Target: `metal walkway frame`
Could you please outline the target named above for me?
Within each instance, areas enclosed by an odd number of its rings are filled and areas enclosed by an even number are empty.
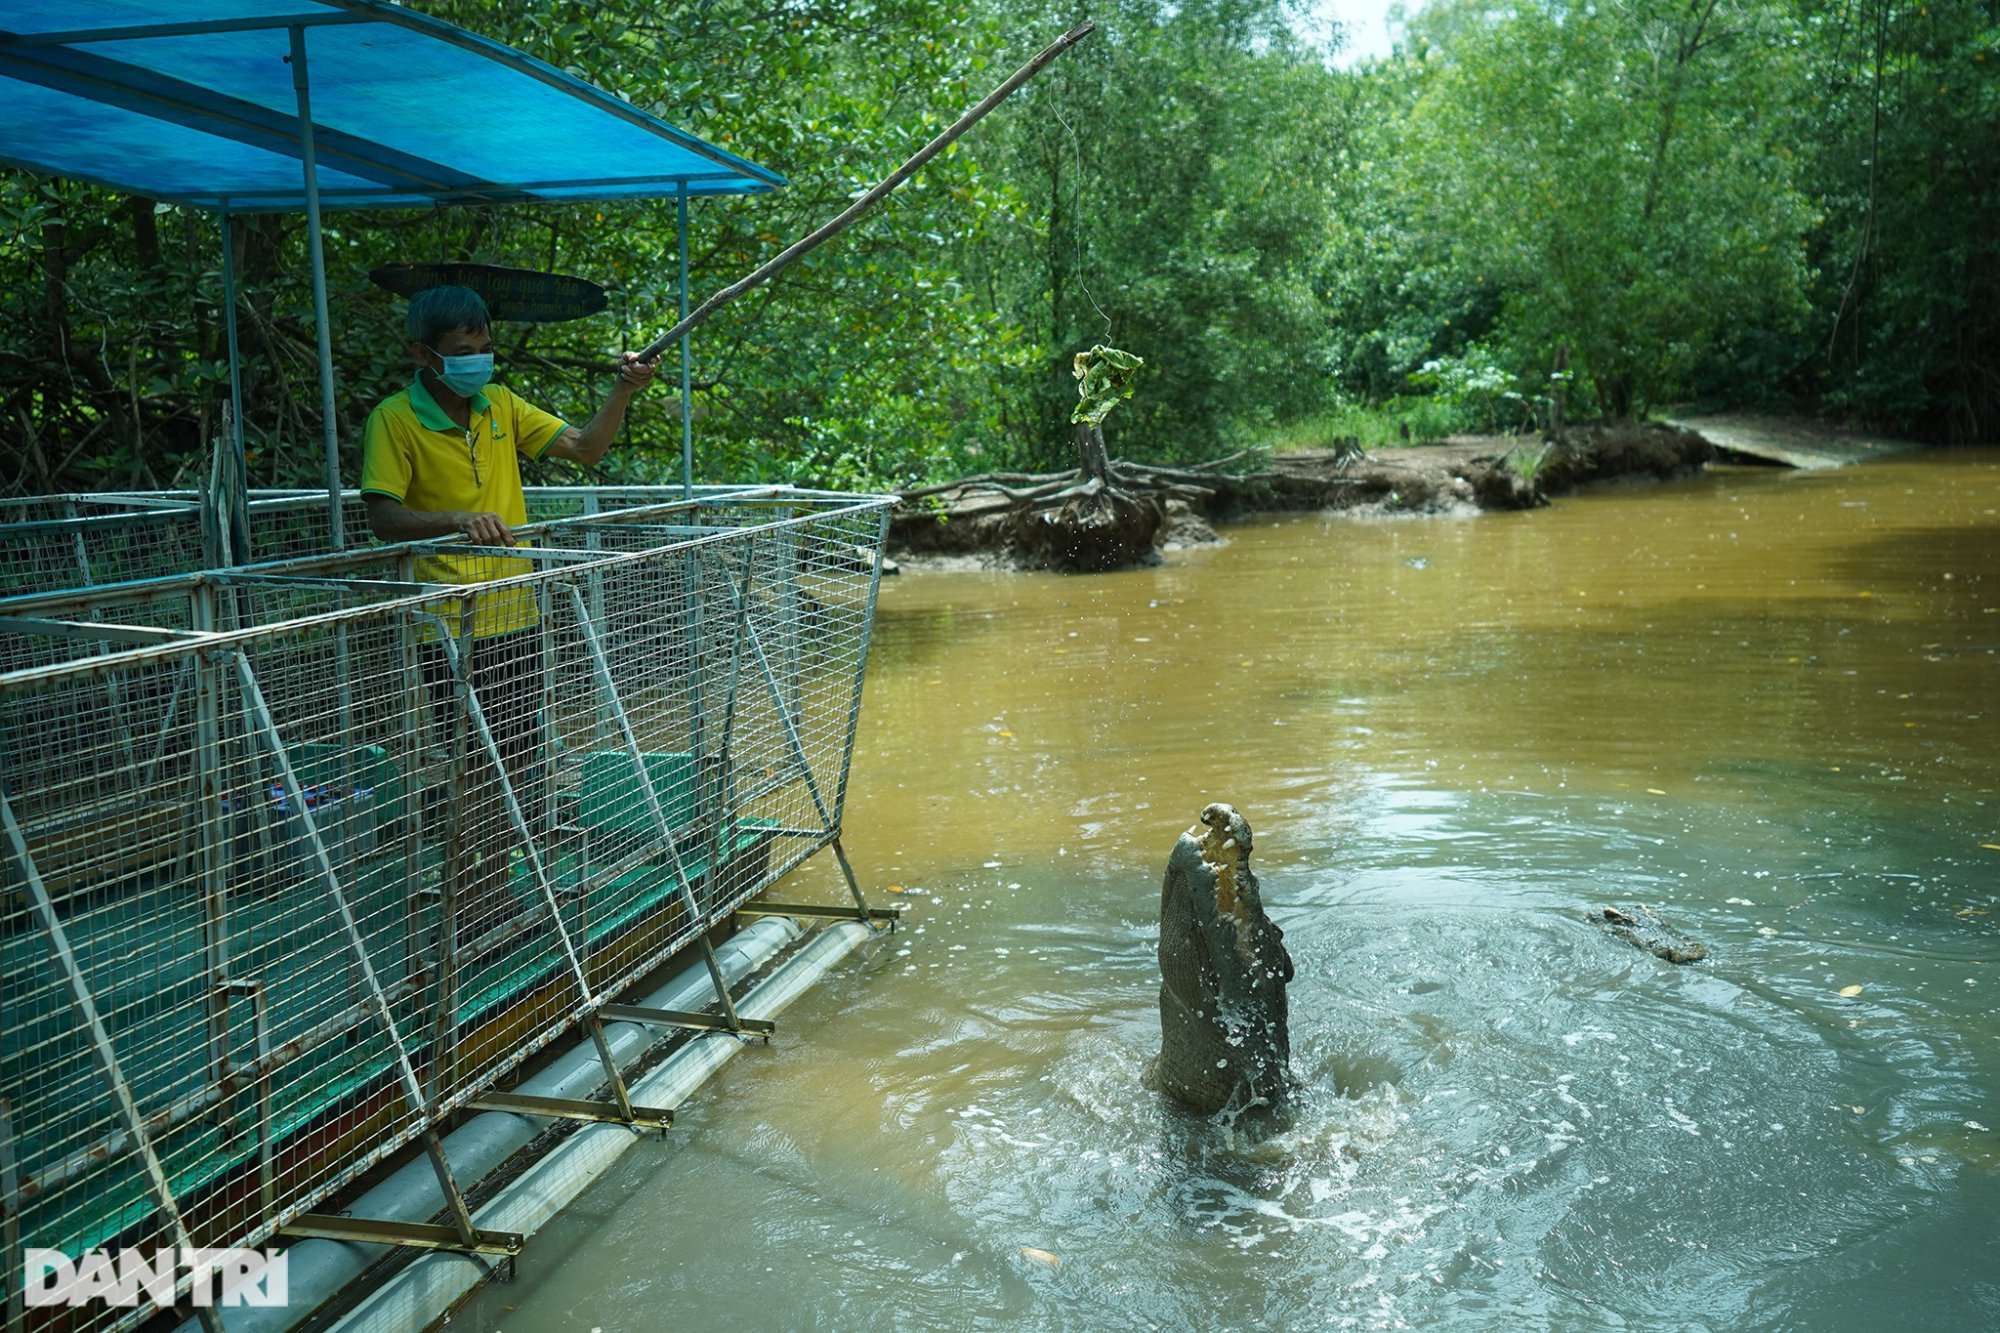
[[[519,1239],[479,1231],[437,1144],[450,1117],[475,1106],[664,1129],[674,1108],[635,1106],[601,1030],[608,1019],[769,1035],[735,1012],[708,935],[789,872],[832,847],[855,905],[788,910],[892,921],[865,903],[839,842],[890,498],[761,487],[711,488],[688,500],[616,490],[542,491],[522,549],[425,542],[42,592],[0,600],[0,948],[10,987],[0,1031],[0,1214],[7,1226],[8,1333],[60,1312],[67,1327],[116,1327],[140,1311],[23,1309],[22,1249],[256,1248],[278,1236],[329,1235],[506,1255]],[[449,1206],[436,1225],[414,1229],[325,1216],[323,1206],[390,1154],[415,1145],[429,1153]],[[595,1040],[605,1069],[598,1098],[521,1104],[502,1085],[530,1058],[570,1031]],[[635,982],[687,947],[707,957],[717,989],[715,1014],[639,1010],[619,1001]],[[104,514],[0,524],[0,559],[25,546],[88,557],[79,534],[118,525]],[[429,577],[441,558],[488,560],[487,582],[445,585]],[[154,530],[173,505],[132,500],[128,529]]]

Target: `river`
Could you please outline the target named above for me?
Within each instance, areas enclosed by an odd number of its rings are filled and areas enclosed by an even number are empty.
[[[1964,1329],[2000,1327],[2000,461],[1988,451],[1914,455],[1832,473],[1739,470],[1571,497],[1537,513],[1374,521],[1295,515],[1227,529],[1228,546],[1177,553],[1158,569],[1093,578],[916,572],[884,584],[845,842],[866,880],[905,891],[908,922],[785,1013],[775,1045],[752,1048],[529,1247],[516,1280],[479,1295],[452,1323],[480,1330],[1485,1328]],[[1259,1144],[1164,1106],[1137,1081],[1158,1040],[1154,943],[1160,871],[1175,837],[1210,800],[1232,801],[1254,824],[1263,894],[1299,965],[1291,996],[1294,1066],[1309,1088],[1294,1129]],[[1707,962],[1675,968],[1586,923],[1588,905],[1637,901],[1710,944]],[[835,893],[830,865],[787,891]]]

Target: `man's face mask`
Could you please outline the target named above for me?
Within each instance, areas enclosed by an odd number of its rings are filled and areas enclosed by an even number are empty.
[[[429,347],[442,363],[442,371],[437,373],[440,381],[445,387],[461,397],[470,398],[481,390],[491,380],[494,367],[494,357],[491,352],[459,355],[445,355]]]

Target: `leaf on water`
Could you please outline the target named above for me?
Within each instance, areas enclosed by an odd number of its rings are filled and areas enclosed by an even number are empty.
[[[1852,997],[1860,995],[1863,992],[1864,986],[1856,984],[1844,987],[1840,990],[1839,994],[1844,997]]]
[[[1058,1270],[1063,1266],[1060,1257],[1049,1251],[1035,1247],[1022,1247],[1019,1252],[1022,1258],[1052,1270]]]
[[[1990,843],[1982,843],[1981,846],[1983,849],[2000,851],[2000,844]]]
[[[998,737],[1005,738],[1014,738],[1014,733],[1009,730],[1001,730],[996,733]]]
[[[1652,788],[1646,788],[1647,794],[1659,796],[1664,796],[1667,794],[1664,790]]]

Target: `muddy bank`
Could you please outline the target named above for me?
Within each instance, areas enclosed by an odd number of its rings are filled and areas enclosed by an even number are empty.
[[[1715,446],[1695,431],[1664,423],[1574,427],[1557,446],[1532,437],[1461,436],[1432,445],[1388,449],[1362,454],[1330,448],[1271,455],[1250,471],[1192,470],[1173,473],[1172,487],[1153,495],[1162,513],[1154,548],[1163,550],[1221,540],[1214,526],[1270,512],[1341,510],[1363,515],[1442,515],[1534,507],[1586,485],[1660,479],[1696,471],[1717,456]],[[959,488],[943,488],[924,504],[904,504],[891,520],[889,551],[903,564],[1019,568],[1048,567],[1036,553],[1021,551],[1012,539],[1013,517],[991,486],[969,481]]]

